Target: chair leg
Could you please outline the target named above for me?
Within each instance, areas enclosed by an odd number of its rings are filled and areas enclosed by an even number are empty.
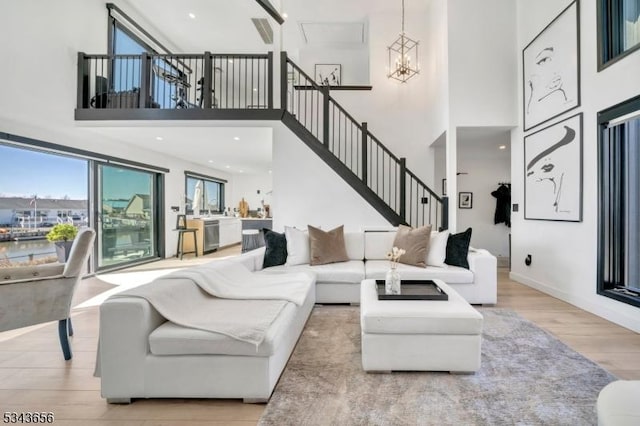
[[[72,358],[72,354],[68,338],[68,319],[64,319],[59,321],[58,327],[59,335],[60,342],[65,360],[69,360]]]
[[[68,335],[69,336],[73,336],[74,334],[73,328],[70,316],[68,319],[67,317]]]

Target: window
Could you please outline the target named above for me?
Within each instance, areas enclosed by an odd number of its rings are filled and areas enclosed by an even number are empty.
[[[640,48],[640,0],[599,0],[599,24],[598,28],[599,36],[599,71],[632,52]]]
[[[223,180],[190,173],[186,173],[186,213],[195,215],[215,213],[222,213],[224,210],[224,183],[227,182]]]
[[[141,61],[139,55],[147,51],[147,47],[143,45],[141,41],[137,39],[114,21],[113,50],[113,54],[119,56],[112,62],[113,87],[115,91],[120,92],[140,87],[140,77]]]
[[[599,113],[600,134],[599,139],[599,245],[598,268],[598,293],[611,298],[640,307],[640,167],[640,96]]]
[[[45,237],[53,225],[59,223],[58,209],[68,208],[77,214],[88,215],[88,160],[82,159],[28,149],[0,142],[0,157],[4,161],[0,170],[0,226],[3,230],[0,240],[0,264],[15,267],[25,267],[33,264],[57,262],[56,252],[54,243],[47,241]],[[78,221],[75,225],[79,227],[88,226]],[[11,240],[19,240],[19,244]]]
[[[152,101],[167,108],[176,108],[176,99],[173,86],[158,74],[165,72],[174,75],[185,71],[185,65],[182,63],[182,71],[174,64],[158,56],[159,53],[169,53],[166,49],[152,37],[143,28],[113,5],[107,4],[109,11],[109,53],[115,57],[111,64],[111,71],[112,80],[110,89],[115,92],[138,91],[141,86],[141,74],[143,53],[148,53],[152,59],[152,76],[149,89],[152,96]],[[122,101],[117,105],[122,106]]]

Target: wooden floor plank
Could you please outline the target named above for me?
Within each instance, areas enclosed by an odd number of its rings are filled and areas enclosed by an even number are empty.
[[[215,425],[243,426],[255,425],[264,410],[264,404],[243,404],[240,400],[168,399],[137,400],[131,405],[109,405],[100,397],[100,382],[93,374],[99,323],[99,311],[96,306],[73,312],[75,336],[71,339],[74,357],[69,363],[63,360],[57,336],[57,323],[52,323],[28,329],[0,333],[0,408],[6,411],[53,411],[56,416],[56,425],[110,426]],[[509,280],[508,271],[500,269],[498,283],[498,303],[494,306],[512,309],[549,332],[574,349],[620,378],[627,379],[640,379],[640,335],[531,288]],[[138,266],[127,271],[144,271],[162,268],[171,268],[202,263],[213,257],[222,257],[239,254],[239,245],[230,249],[222,250],[209,257],[185,258],[182,262],[175,259]],[[114,287],[96,277],[83,280],[74,300],[74,305]]]

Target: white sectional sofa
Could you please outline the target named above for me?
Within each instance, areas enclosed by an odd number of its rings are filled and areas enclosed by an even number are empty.
[[[312,272],[297,275],[304,284],[304,302],[299,305],[288,302],[269,327],[264,340],[257,346],[219,334],[178,325],[168,320],[146,299],[129,294],[114,295],[103,303],[100,310],[100,341],[98,353],[97,373],[101,378],[101,393],[110,403],[130,403],[132,398],[240,398],[248,402],[262,402],[268,400],[291,354],[315,303],[360,303],[360,282],[366,278],[382,279],[389,267],[385,254],[392,246],[396,232],[346,232],[344,236],[349,261],[313,266],[308,265],[280,266],[263,269],[264,248],[251,251],[229,261],[213,262],[207,268],[224,268],[231,264],[241,263],[250,271],[259,274],[279,274],[298,272]],[[441,279],[452,287],[471,304],[496,303],[496,258],[485,250],[472,250],[468,256],[470,270],[452,266],[422,268],[400,264],[400,271],[404,279]],[[187,278],[173,277],[163,279],[172,291],[179,291],[192,284]]]
[[[365,279],[383,279],[389,268],[389,262],[386,258],[386,254],[393,245],[396,230],[381,231],[344,232],[344,236],[347,254],[350,261],[312,266],[308,264],[290,266],[284,265],[262,268],[265,247],[243,254],[245,265],[251,269],[265,273],[306,271],[316,273],[316,303],[360,303],[360,282]],[[497,258],[486,250],[471,248],[467,258],[470,269],[447,265],[443,267],[429,266],[425,268],[402,264],[397,267],[402,279],[440,279],[452,287],[470,304],[495,304],[497,300]]]

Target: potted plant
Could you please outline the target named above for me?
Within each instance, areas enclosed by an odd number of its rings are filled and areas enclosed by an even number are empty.
[[[74,239],[78,233],[78,229],[72,224],[56,224],[49,232],[46,236],[48,241],[54,242],[59,263],[65,263],[68,259]]]

